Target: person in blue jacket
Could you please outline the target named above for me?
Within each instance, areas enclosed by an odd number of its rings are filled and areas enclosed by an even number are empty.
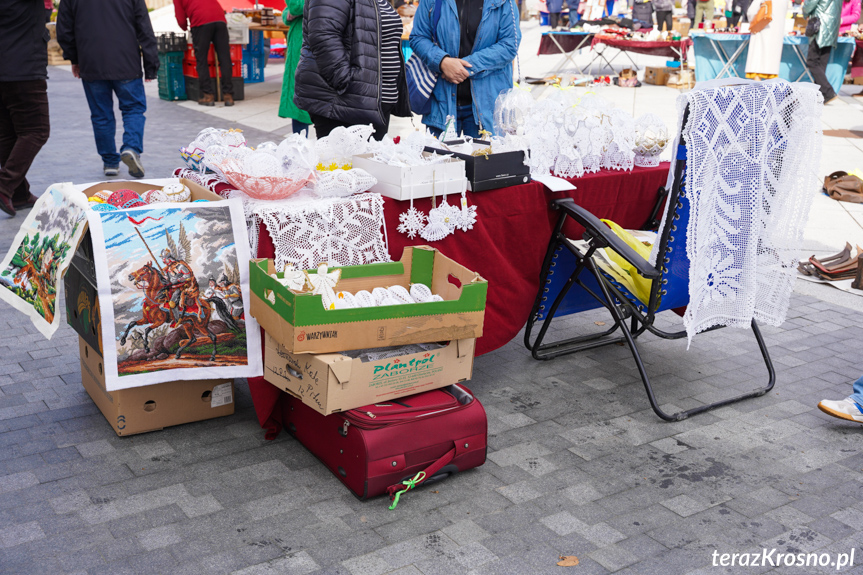
[[[413,29],[410,38],[411,48],[431,71],[439,76],[431,97],[431,111],[421,120],[437,137],[444,130],[447,116],[452,116],[456,119],[455,131],[478,139],[481,131],[494,132],[493,117],[495,100],[500,93],[513,87],[513,61],[516,57],[521,38],[516,0],[422,0],[415,14]],[[435,34],[437,44],[432,39],[432,14],[436,2],[442,2],[440,17]]]

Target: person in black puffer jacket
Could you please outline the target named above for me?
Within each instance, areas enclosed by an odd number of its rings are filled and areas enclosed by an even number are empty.
[[[304,9],[304,36],[300,59],[295,76],[295,105],[309,113],[318,137],[324,137],[337,126],[372,124],[375,129],[374,137],[379,140],[387,133],[390,115],[410,117],[410,110],[401,44],[402,22],[387,0],[307,0]]]

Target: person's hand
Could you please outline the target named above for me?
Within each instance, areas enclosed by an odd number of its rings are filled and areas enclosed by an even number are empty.
[[[470,77],[467,69],[473,66],[464,60],[450,57],[446,57],[440,64],[441,74],[445,80],[455,84],[459,84]]]
[[[150,83],[154,81],[156,79],[152,78],[145,78],[145,83]]]
[[[74,64],[72,66],[72,72],[74,77],[76,78],[80,78],[79,67],[78,65]]]

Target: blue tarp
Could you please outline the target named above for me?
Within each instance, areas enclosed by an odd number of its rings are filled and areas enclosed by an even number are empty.
[[[697,82],[715,79],[725,65],[725,59],[718,56],[711,42],[716,42],[730,59],[741,44],[749,39],[749,34],[739,34],[719,33],[713,34],[691,33],[690,37],[693,41],[693,47],[695,59],[695,74]],[[808,38],[804,36],[785,36],[784,41],[779,77],[789,81],[796,81],[805,70],[805,66],[800,62],[793,47],[799,46],[804,62],[808,51]],[[838,93],[842,85],[855,45],[854,38],[840,37],[837,47],[832,51],[826,74],[834,90]],[[739,77],[745,77],[745,66],[748,50],[748,42],[732,67]],[[812,81],[808,75],[804,75],[799,81]],[[730,69],[723,77],[734,76]]]

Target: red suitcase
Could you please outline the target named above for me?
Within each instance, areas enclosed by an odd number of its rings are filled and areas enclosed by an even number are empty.
[[[396,494],[421,484],[440,480],[455,472],[477,467],[485,462],[487,446],[487,421],[485,411],[478,399],[462,384],[447,387],[327,416],[322,415],[291,395],[284,403],[284,427],[343,482],[358,498],[365,499],[387,493],[398,502]]]

